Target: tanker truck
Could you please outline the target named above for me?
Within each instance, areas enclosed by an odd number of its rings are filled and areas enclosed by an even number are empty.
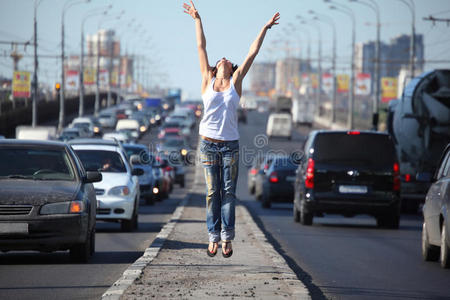
[[[432,70],[412,79],[404,89],[400,99],[393,100],[389,103],[387,123],[388,130],[394,141],[400,165],[402,206],[404,210],[415,211],[424,200],[442,153],[446,145],[450,143],[450,70]]]

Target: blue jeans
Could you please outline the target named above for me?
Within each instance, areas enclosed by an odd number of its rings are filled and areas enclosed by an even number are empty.
[[[201,139],[200,150],[200,159],[204,169],[206,185],[206,191],[207,225],[210,242],[229,241],[233,240],[235,235],[235,217],[236,187],[238,175],[239,153],[239,141],[212,142]]]

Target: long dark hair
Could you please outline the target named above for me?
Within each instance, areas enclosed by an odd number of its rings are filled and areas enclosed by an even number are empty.
[[[218,60],[212,70],[213,77],[216,77],[217,69],[217,64],[221,61],[219,60]],[[232,62],[232,67],[231,76],[233,75],[236,70],[237,70],[238,66],[237,64],[233,64]]]

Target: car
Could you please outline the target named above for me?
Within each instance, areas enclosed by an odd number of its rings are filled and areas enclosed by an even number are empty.
[[[138,228],[138,214],[140,194],[138,176],[143,175],[144,171],[140,168],[132,168],[129,163],[125,151],[120,143],[111,140],[93,139],[82,139],[68,141],[82,162],[86,170],[99,170],[102,174],[103,180],[94,184],[97,197],[97,220],[107,221],[120,222],[122,231],[131,231]]]
[[[254,195],[256,200],[260,201],[262,200],[263,192],[263,183],[265,179],[265,175],[271,164],[274,158],[274,155],[270,153],[265,155],[258,169],[258,171],[255,175],[254,182]]]
[[[73,119],[69,126],[69,128],[78,128],[83,127],[88,129],[92,136],[102,136],[103,132],[102,134],[101,126],[96,119],[97,118],[83,117],[78,117],[74,119]]]
[[[155,196],[155,200],[158,201],[168,198],[172,188],[173,183],[173,180],[168,173],[163,170],[161,165],[159,161],[155,160],[152,170],[153,171],[153,175],[155,179],[155,186],[158,190],[158,192]]]
[[[79,262],[87,262],[95,251],[95,230],[96,220],[95,215],[97,204],[95,191],[92,183],[98,182],[103,179],[98,171],[86,171],[72,149],[66,143],[51,141],[11,140],[0,140],[0,189],[1,193],[0,202],[0,251],[25,250],[31,250],[48,252],[52,251],[69,250],[71,260]]]
[[[157,157],[158,158],[163,169],[171,175],[169,176],[173,179],[173,183],[177,184],[181,187],[185,187],[185,170],[183,162],[181,160],[180,156],[176,155],[166,155],[160,152]]]
[[[270,113],[267,123],[266,132],[268,138],[277,137],[285,137],[289,140],[291,140],[292,134],[292,116],[288,113]]]
[[[245,124],[247,123],[247,113],[246,109],[241,107],[240,105],[237,110],[238,122],[241,122]]]
[[[294,195],[294,183],[296,176],[296,171],[298,166],[291,156],[285,155],[278,155],[273,157],[266,172],[261,175],[261,204],[263,208],[270,208],[272,202],[276,201],[283,202],[292,202]]]
[[[189,154],[193,154],[191,147],[188,143],[185,138],[179,137],[169,137],[162,139],[157,148],[157,150],[165,155],[174,159],[182,161],[185,164],[190,164],[194,163],[194,158]]]
[[[256,176],[258,173],[261,167],[261,165],[264,159],[264,155],[257,155],[253,160],[252,165],[249,167],[247,179],[248,191],[252,196],[255,192],[255,184]]]
[[[133,138],[138,139],[146,130],[145,124],[144,126],[143,123],[138,120],[134,119],[122,119],[117,122],[116,127],[116,131],[129,131],[131,134]]]
[[[445,149],[441,158],[436,172],[433,178],[433,182],[430,187],[427,193],[423,210],[423,214],[424,220],[422,228],[422,256],[425,261],[435,261],[439,259],[440,265],[444,268],[450,268],[450,180],[450,144],[448,144]]]
[[[399,165],[392,139],[387,133],[368,131],[345,131],[319,130],[309,134],[304,147],[304,155],[301,160],[296,177],[293,213],[295,221],[299,221],[304,225],[312,225],[314,215],[321,215],[325,213],[340,214],[349,217],[359,214],[367,214],[375,217],[378,226],[395,229],[399,228],[400,214],[400,180]]]
[[[180,138],[183,136],[179,128],[165,128],[165,129],[161,129],[159,133],[158,134],[158,139],[163,140],[161,139],[172,138]]]
[[[66,141],[77,138],[85,138],[90,136],[90,134],[87,128],[83,127],[78,127],[80,128],[65,128],[61,133],[58,138],[58,140],[62,141]]]
[[[107,110],[103,111],[101,111],[98,117],[98,120],[100,124],[103,128],[115,128],[117,122],[116,113],[112,110],[105,111]]]
[[[136,141],[136,140],[132,135],[131,137],[131,133],[127,131],[114,131],[112,132],[104,133],[102,138],[106,140],[114,140],[123,143],[130,143]]]
[[[140,190],[140,194],[145,200],[147,204],[153,204],[153,202],[160,190],[155,186],[155,181],[153,169],[153,165],[155,161],[154,155],[150,154],[147,146],[142,144],[123,144],[123,148],[124,148],[131,164],[134,167],[138,167],[144,170],[144,174],[138,177]]]

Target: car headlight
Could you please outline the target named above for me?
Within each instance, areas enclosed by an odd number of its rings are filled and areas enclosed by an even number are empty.
[[[140,132],[145,132],[146,130],[145,126],[140,126]]]
[[[187,155],[188,151],[186,149],[182,149],[181,152],[182,155],[185,156]]]
[[[156,122],[154,118],[151,118],[150,122],[151,124],[155,124]]]
[[[108,194],[110,195],[117,196],[122,196],[120,197],[128,196],[130,193],[130,191],[128,187],[126,186],[118,186],[111,189]]]
[[[42,215],[63,214],[76,214],[85,211],[85,207],[84,202],[80,201],[71,201],[69,202],[62,202],[47,204],[42,206],[40,210],[40,214]]]
[[[155,118],[156,121],[158,121],[162,118],[161,117],[160,115],[156,115]]]

